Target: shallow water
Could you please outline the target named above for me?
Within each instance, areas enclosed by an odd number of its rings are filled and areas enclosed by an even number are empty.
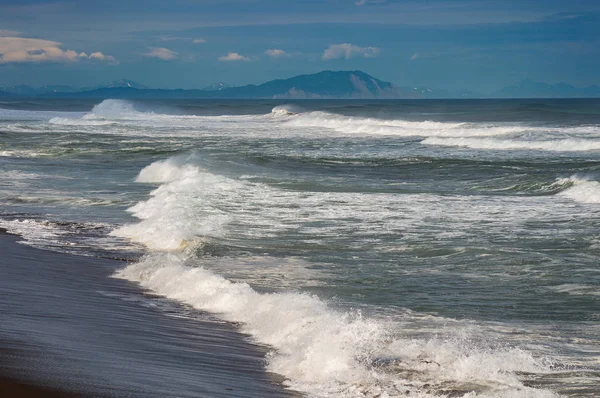
[[[53,102],[1,104],[0,115],[0,170],[1,226],[24,236],[31,245],[95,257],[143,258],[113,276],[137,282],[154,292],[239,325],[240,330],[271,351],[265,368],[284,377],[288,386],[311,396],[451,396],[534,397],[599,395],[600,373],[600,288],[598,220],[600,216],[600,102],[596,100],[506,101],[310,101],[286,104],[269,101],[198,101],[138,102],[107,100],[99,104]]]

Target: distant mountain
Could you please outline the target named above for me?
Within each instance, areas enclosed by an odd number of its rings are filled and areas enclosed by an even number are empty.
[[[578,88],[565,83],[550,84],[541,82],[537,82],[530,79],[527,79],[506,87],[492,94],[491,97],[500,98],[583,98],[600,97],[600,86],[591,86],[583,88]]]
[[[221,82],[216,82],[218,83],[214,83],[208,86],[203,89],[205,91],[220,91],[224,89],[231,88],[232,86],[228,84]]]
[[[251,85],[223,90],[223,94],[235,97],[251,97],[297,99],[320,98],[394,98],[401,95],[398,88],[391,83],[382,81],[360,71],[325,71],[314,74],[301,75],[287,79],[272,80],[257,86]]]
[[[75,88],[68,86],[47,86],[36,88],[22,85],[5,87],[0,87],[0,95],[18,97],[75,98],[84,98],[105,99],[109,98],[134,99],[248,99],[256,98],[285,99],[414,99],[422,98],[431,99],[458,98],[545,98],[600,97],[600,86],[577,88],[565,83],[551,84],[525,80],[502,89],[490,95],[486,95],[466,90],[452,91],[421,87],[401,87],[378,79],[361,71],[332,71],[328,70],[313,74],[301,75],[286,79],[272,80],[262,84],[233,87],[221,82],[212,84],[203,90],[163,89],[152,89],[127,79],[116,80],[100,86],[84,88]]]
[[[423,97],[410,91],[405,91],[391,83],[382,81],[360,71],[324,71],[314,74],[297,76],[287,79],[274,80],[258,85],[250,85],[239,87],[218,87],[212,84],[208,90],[180,90],[139,89],[131,85],[116,87],[102,87],[82,92],[49,93],[44,96],[68,98],[77,97],[100,98],[209,98],[237,98],[241,99],[260,98],[283,99],[310,99],[321,98],[325,99],[342,98],[404,98]]]

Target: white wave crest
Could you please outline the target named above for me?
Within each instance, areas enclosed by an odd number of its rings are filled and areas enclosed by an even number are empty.
[[[144,168],[139,174],[136,181],[141,182],[155,182],[164,184],[152,191],[150,200],[138,203],[127,210],[140,220],[139,223],[120,227],[112,232],[113,236],[125,237],[156,250],[180,250],[192,241],[206,237],[220,236],[224,233],[223,228],[229,217],[225,212],[211,205],[225,200],[229,191],[236,189],[238,182],[206,172],[197,167],[185,164],[185,159],[172,158],[165,161],[158,161]]]
[[[166,183],[185,178],[193,177],[201,173],[200,168],[187,164],[178,161],[178,158],[171,158],[169,159],[155,162],[143,169],[138,175],[135,182],[152,183]]]
[[[10,157],[27,158],[31,158],[51,156],[57,153],[54,153],[49,151],[31,150],[26,150],[23,149],[19,150],[0,150],[0,157]]]
[[[297,127],[308,127],[313,128],[318,127],[331,129],[337,132],[349,134],[379,135],[386,136],[426,136],[460,137],[467,136],[491,136],[513,134],[525,131],[527,127],[506,125],[502,126],[481,124],[423,121],[391,120],[338,115],[326,112],[316,111],[302,114],[288,121],[286,125]]]
[[[83,119],[55,117],[49,120],[50,124],[58,125],[71,126],[102,126],[116,124],[116,121],[100,120],[91,120],[85,118],[85,115]]]
[[[156,254],[148,255],[143,261],[128,266],[115,276],[135,281],[157,293],[188,304],[198,309],[220,314],[226,320],[242,324],[242,330],[275,350],[268,357],[268,370],[285,376],[289,386],[315,397],[341,396],[346,397],[412,396],[427,397],[439,396],[443,390],[454,389],[470,396],[555,397],[551,392],[524,387],[514,372],[547,372],[547,368],[527,352],[517,349],[487,349],[468,342],[469,338],[424,339],[402,338],[401,333],[392,323],[366,318],[358,312],[337,312],[316,296],[292,292],[261,294],[244,283],[234,283],[199,266],[181,254]]]
[[[133,103],[125,100],[106,99],[99,104],[94,106],[92,110],[87,114],[83,116],[83,119],[91,120],[96,119],[107,119],[111,120],[126,119],[143,117],[143,113],[136,110]]]
[[[561,285],[553,286],[549,288],[549,289],[559,293],[565,293],[570,295],[585,296],[600,296],[600,291],[598,291],[598,287],[594,285],[570,284],[563,284]]]
[[[600,204],[600,182],[590,180],[574,176],[573,177],[557,180],[561,183],[570,183],[573,185],[558,194],[569,198],[577,202],[591,204]]]
[[[558,152],[574,152],[600,150],[600,140],[575,139],[577,138],[537,141],[532,141],[512,139],[480,138],[470,138],[466,137],[456,138],[448,138],[430,137],[423,140],[421,144],[454,147],[463,147],[472,149],[495,150],[536,150]]]
[[[274,107],[271,112],[270,116],[275,117],[284,117],[295,116],[301,113],[302,111],[303,110],[299,107],[294,105],[281,105]]]

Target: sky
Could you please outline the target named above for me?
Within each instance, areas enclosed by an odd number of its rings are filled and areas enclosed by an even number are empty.
[[[216,82],[234,85],[257,84],[276,78],[284,78],[326,70],[360,70],[400,86],[415,86],[489,93],[524,79],[553,83],[563,82],[582,87],[600,83],[600,1],[592,0],[178,0],[0,0],[0,85],[53,85],[94,86],[125,78],[153,88],[202,88]]]

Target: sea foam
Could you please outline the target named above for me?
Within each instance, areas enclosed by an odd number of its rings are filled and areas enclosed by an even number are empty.
[[[157,182],[163,184],[150,193],[151,198],[144,202],[140,202],[127,210],[140,220],[139,224],[125,225],[113,231],[112,235],[127,238],[157,250],[179,250],[198,237],[221,236],[223,225],[228,221],[228,214],[212,206],[203,206],[207,202],[218,202],[221,196],[234,189],[237,183],[235,181],[206,172],[195,166],[178,164],[182,161],[178,157],[154,163],[142,170],[135,181],[148,183]]]
[[[250,334],[256,341],[274,348],[268,356],[268,370],[286,376],[286,385],[315,397],[337,396],[346,397],[407,396],[431,397],[444,395],[444,391],[462,392],[462,396],[519,397],[556,397],[551,392],[524,387],[515,372],[548,372],[548,366],[521,349],[482,347],[458,336],[426,339],[402,338],[402,330],[397,330],[393,322],[365,317],[358,311],[345,312],[336,310],[314,295],[293,292],[283,293],[259,293],[246,283],[234,283],[199,266],[183,253],[173,254],[155,253],[117,273],[117,277],[135,281],[154,292],[190,305],[198,309],[220,314],[225,320],[241,324],[242,332]]]
[[[461,147],[473,149],[494,150],[534,150],[558,152],[572,152],[600,150],[600,140],[570,138],[564,139],[531,141],[527,140],[486,138],[481,139],[477,138],[468,138],[464,137],[458,138],[450,138],[430,137],[423,140],[421,144],[454,147]]]
[[[595,181],[575,176],[571,176],[573,177],[557,180],[561,183],[570,184],[570,187],[562,191],[559,195],[569,198],[577,202],[591,204],[600,204],[600,182]]]
[[[354,116],[346,116],[320,111],[313,111],[300,114],[286,122],[287,126],[310,128],[320,127],[330,129],[339,133],[359,135],[406,136],[439,136],[452,137],[475,136],[490,136],[511,134],[525,131],[527,128],[523,126],[476,124],[457,122],[415,121],[396,119],[389,119],[369,118]],[[272,112],[279,113],[288,109],[276,107]]]
[[[191,157],[176,157],[154,163],[141,170],[137,182],[162,184],[151,192],[149,199],[129,209],[140,222],[118,228],[112,233],[146,244],[152,251],[139,262],[129,265],[117,273],[117,277],[137,282],[156,293],[186,303],[200,310],[219,314],[223,319],[240,324],[241,329],[256,341],[272,348],[267,358],[267,370],[284,375],[288,386],[312,396],[369,397],[396,396],[431,397],[459,393],[463,396],[522,397],[555,397],[553,393],[524,386],[517,374],[521,372],[542,373],[551,371],[545,362],[520,349],[490,344],[467,330],[450,332],[442,337],[411,337],[404,334],[401,320],[363,315],[359,310],[335,308],[318,296],[293,290],[273,293],[260,292],[247,283],[231,281],[204,267],[197,257],[195,249],[203,244],[203,238],[222,239],[228,234],[227,202],[244,200],[240,193],[256,190],[256,197],[276,198],[276,193],[240,181],[210,173],[195,164]]]

